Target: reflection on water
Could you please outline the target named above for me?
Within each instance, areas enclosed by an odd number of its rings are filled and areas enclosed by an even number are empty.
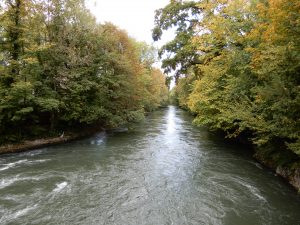
[[[90,142],[91,145],[103,145],[105,143],[106,139],[106,134],[103,130],[103,132],[101,132],[94,136]]]
[[[156,112],[147,117],[146,121],[136,126],[133,130],[121,129],[100,133],[91,138],[67,144],[19,154],[0,156],[0,224],[53,224],[138,225],[190,225],[194,224],[231,225],[293,225],[300,224],[300,200],[296,193],[279,178],[253,161],[244,146],[230,145],[203,129],[197,129],[191,125],[192,117],[185,112],[171,105],[169,108]]]
[[[175,132],[175,109],[172,105],[169,109],[167,116],[167,131],[170,135],[171,134]]]

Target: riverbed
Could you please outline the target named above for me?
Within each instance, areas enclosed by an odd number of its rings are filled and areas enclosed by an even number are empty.
[[[64,144],[23,153],[0,155],[0,224],[45,225],[69,224],[106,225],[251,225],[300,225],[300,199],[298,194],[278,176],[255,161],[251,156],[251,152],[246,146],[229,143],[203,128],[197,128],[192,125],[192,117],[186,112],[174,106],[151,113],[144,121],[129,128],[122,128],[98,133],[93,137]]]

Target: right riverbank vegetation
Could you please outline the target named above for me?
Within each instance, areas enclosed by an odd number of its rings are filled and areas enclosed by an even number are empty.
[[[185,1],[173,0],[164,8],[156,11],[155,24],[153,31],[153,40],[159,40],[167,29],[174,30],[176,35],[174,39],[163,46],[159,53],[163,60],[162,65],[166,72],[174,71],[177,85],[171,92],[171,98],[180,106],[191,111],[196,116],[194,123],[201,126],[205,125],[214,130],[223,130],[229,138],[245,137],[258,147],[256,151],[256,157],[273,167],[286,176],[293,176],[293,182],[300,186],[299,158],[300,154],[300,2],[296,0],[251,0]],[[286,172],[283,168],[289,168]]]
[[[85,128],[94,125],[101,127],[117,127],[143,118],[145,112],[153,110],[162,105],[167,104],[168,92],[165,75],[158,69],[153,67],[157,52],[154,48],[144,43],[139,42],[128,36],[126,32],[109,23],[101,24],[96,23],[95,19],[86,8],[83,0],[7,0],[0,2],[0,117],[0,144],[19,142],[25,140],[38,138],[63,136],[65,131]]]

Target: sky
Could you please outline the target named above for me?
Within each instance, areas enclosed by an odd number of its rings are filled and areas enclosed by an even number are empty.
[[[131,37],[133,37],[139,41],[146,41],[149,45],[153,43],[151,32],[154,26],[154,20],[155,10],[163,7],[169,3],[169,0],[86,0],[86,5],[90,10],[96,17],[98,22],[102,23],[105,22],[111,22],[121,28],[126,30]],[[154,44],[156,46],[160,46],[164,43],[172,38],[172,34],[168,33],[168,34],[164,36],[162,41]]]

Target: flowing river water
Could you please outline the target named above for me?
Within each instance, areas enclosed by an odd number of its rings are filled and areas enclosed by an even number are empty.
[[[79,224],[94,225],[254,225],[300,225],[300,196],[280,178],[254,161],[246,147],[225,143],[223,139],[217,137],[205,130],[192,126],[192,117],[187,113],[173,106],[167,108],[150,114],[143,123],[138,124],[132,129],[119,129],[100,133],[90,138],[62,145],[45,148],[23,153],[0,156],[0,224],[73,225]]]

